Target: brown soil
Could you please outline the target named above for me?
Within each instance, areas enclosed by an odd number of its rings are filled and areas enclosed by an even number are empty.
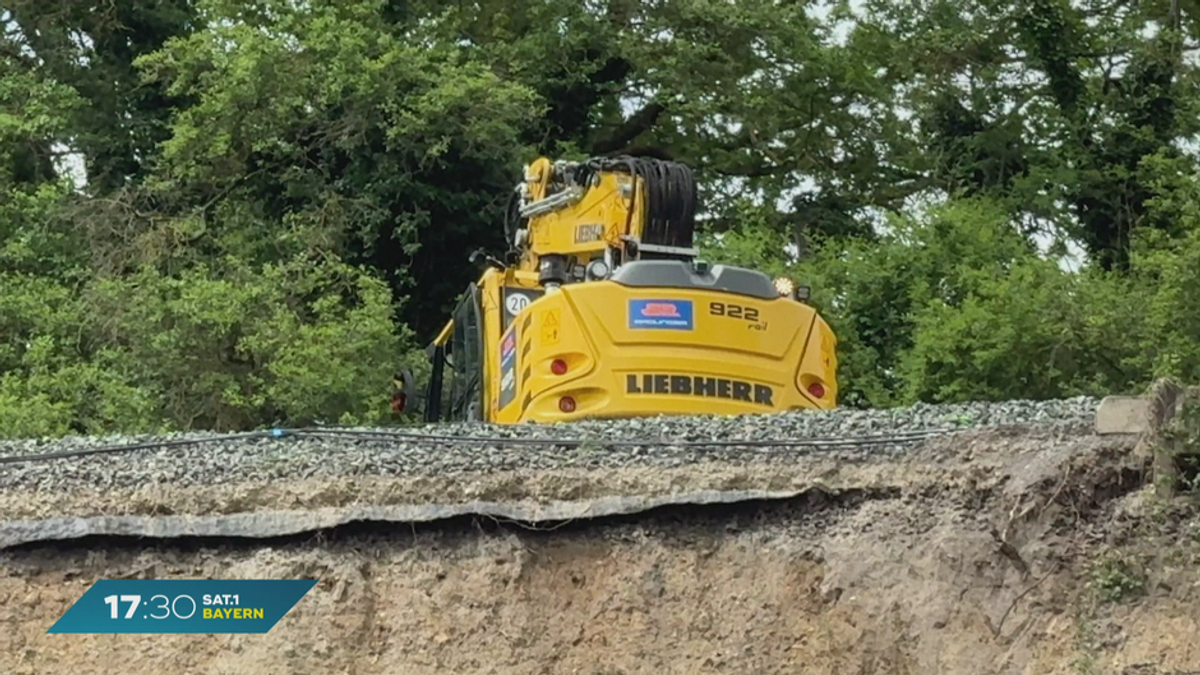
[[[145,498],[142,513],[169,499],[171,510],[208,513],[354,500],[507,498],[580,499],[622,492],[650,493],[704,487],[770,488],[821,487],[793,501],[731,507],[676,509],[613,522],[575,522],[547,532],[484,520],[438,526],[374,525],[254,545],[189,545],[149,542],[27,548],[0,553],[0,673],[399,674],[451,673],[616,675],[638,673],[1021,674],[1114,673],[1133,675],[1200,674],[1200,511],[1187,502],[1164,504],[1150,495],[1130,437],[1058,439],[1042,434],[976,435],[933,442],[904,462],[781,468],[710,466],[683,472],[647,471],[461,478],[444,483],[351,486],[291,485]],[[320,578],[320,583],[268,635],[45,635],[45,631],[97,578]],[[46,514],[53,504],[96,512],[79,498],[47,496],[27,509],[25,517]],[[3,517],[21,512],[9,494]]]

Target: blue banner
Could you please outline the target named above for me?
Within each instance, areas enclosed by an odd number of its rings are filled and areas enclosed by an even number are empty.
[[[694,329],[693,306],[691,300],[653,299],[630,299],[629,304],[629,329],[669,329],[690,331]]]
[[[193,634],[266,633],[314,587],[317,580],[183,580],[124,579],[97,581],[47,632],[53,634]]]

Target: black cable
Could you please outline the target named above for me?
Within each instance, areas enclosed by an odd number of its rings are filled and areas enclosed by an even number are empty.
[[[32,455],[0,457],[0,464],[11,464],[29,461],[41,461],[99,454],[120,453],[141,450],[150,450],[235,440],[245,440],[257,438],[282,437],[291,433],[284,429],[273,429],[268,431],[259,431],[243,432],[202,438],[150,441],[139,443],[79,449]]]
[[[919,440],[958,430],[954,428],[942,428],[879,435],[835,438],[812,438],[803,440],[785,439],[748,439],[693,441],[673,441],[649,439],[619,441],[598,441],[594,439],[550,438],[518,438],[499,436],[463,436],[451,434],[438,434],[349,429],[343,430],[325,429],[297,431],[297,436],[378,438],[392,440],[418,440],[451,443],[481,443],[503,445],[544,445],[574,447],[591,443],[607,448],[628,447],[836,447]]]

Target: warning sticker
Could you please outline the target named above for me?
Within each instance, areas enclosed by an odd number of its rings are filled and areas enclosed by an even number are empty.
[[[552,345],[559,343],[560,315],[560,310],[556,309],[551,309],[545,315],[541,323],[541,343],[544,345]]]

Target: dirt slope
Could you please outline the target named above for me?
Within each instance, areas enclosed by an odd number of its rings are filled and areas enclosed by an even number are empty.
[[[677,475],[666,472],[465,477],[450,485],[326,487],[324,504],[381,500],[383,495],[476,497],[581,498],[617,489],[647,492],[718,487],[813,488],[794,500],[720,507],[676,507],[619,520],[570,522],[546,531],[483,519],[422,526],[370,524],[284,540],[232,544],[94,540],[56,546],[32,545],[0,553],[0,673],[350,673],[631,674],[635,673],[1002,674],[1110,673],[1156,675],[1200,673],[1200,516],[1188,502],[1162,503],[1145,488],[1148,463],[1135,454],[1136,437],[1063,437],[1051,432],[972,433],[929,442],[902,461],[837,465],[699,467]],[[322,582],[266,636],[47,636],[44,632],[97,578],[116,577],[319,577]],[[206,502],[198,494],[152,497],[192,513],[280,507],[313,492],[277,485],[229,487]],[[27,516],[64,497],[48,497]]]

